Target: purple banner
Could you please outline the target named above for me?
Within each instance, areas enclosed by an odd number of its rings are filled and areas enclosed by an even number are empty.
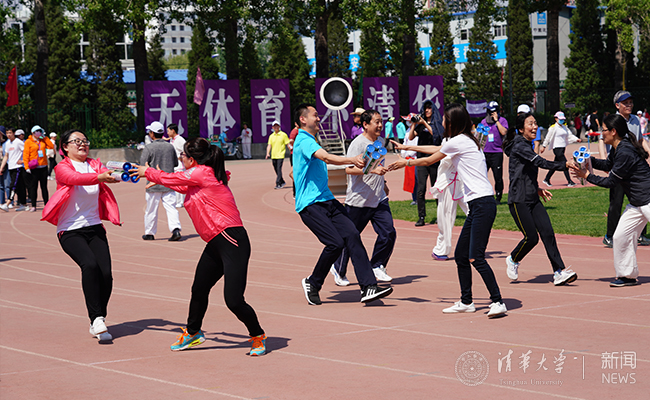
[[[288,135],[293,127],[291,120],[289,85],[289,79],[262,79],[260,80],[251,80],[251,107],[253,138],[253,143],[267,143],[269,134],[272,132],[272,124],[274,120],[279,120],[282,130]]]
[[[208,138],[212,136],[216,136],[225,131],[229,140],[234,139],[240,135],[240,107],[239,80],[204,80],[205,94],[204,98],[199,110],[200,133],[201,137]]]
[[[315,85],[316,107],[320,117],[321,123],[326,129],[330,129],[336,133],[340,133],[339,122],[346,138],[351,138],[350,134],[352,126],[354,125],[353,119],[351,114],[354,110],[353,101],[344,109],[337,111],[329,110],[322,102],[320,96],[320,92],[322,85],[328,78],[315,78]],[[352,86],[353,83],[351,78],[342,78]]]
[[[395,117],[399,122],[399,82],[397,77],[382,77],[378,78],[363,78],[364,109],[373,109],[379,112],[384,123],[391,117]]]
[[[441,116],[444,112],[444,101],[443,76],[413,76],[409,77],[409,111],[415,113],[419,113],[421,109],[422,105],[425,100],[431,100],[440,112]]]
[[[144,81],[144,94],[145,122],[146,126],[150,125],[153,121],[158,121],[165,127],[172,123],[178,124],[178,134],[187,137],[187,108],[186,85],[185,81]]]
[[[466,108],[470,116],[474,118],[477,117],[485,117],[486,113],[487,101],[485,100],[480,100],[476,101],[466,100]]]

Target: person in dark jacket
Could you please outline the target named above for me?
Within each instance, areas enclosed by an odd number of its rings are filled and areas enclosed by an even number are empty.
[[[636,254],[637,240],[642,230],[650,220],[650,166],[647,161],[648,153],[638,141],[637,137],[630,131],[625,119],[621,115],[615,114],[603,118],[602,133],[605,144],[611,145],[612,149],[607,158],[603,160],[590,157],[593,168],[610,172],[607,177],[597,176],[571,162],[570,166],[576,176],[583,178],[595,185],[610,188],[620,184],[629,201],[613,235],[613,253],[616,278],[609,286],[614,287],[637,285],[638,269]]]
[[[421,114],[411,120],[412,124],[408,133],[409,140],[414,140],[417,135],[419,146],[426,146],[430,145],[437,146],[441,145],[444,132],[441,115],[436,105],[430,100],[425,100],[422,105],[421,110]],[[427,188],[427,178],[431,181],[431,187],[435,185],[437,174],[437,170],[440,162],[433,163],[435,164],[420,167],[416,169],[417,179],[418,184],[417,193],[418,220],[414,226],[424,226],[426,214],[425,195]],[[417,158],[426,158],[431,154],[417,152]]]
[[[517,116],[515,128],[508,131],[504,144],[504,150],[509,159],[509,186],[508,203],[511,214],[517,226],[524,236],[506,259],[508,277],[515,282],[518,278],[518,270],[519,264],[523,259],[538,243],[540,237],[545,247],[547,255],[554,271],[554,285],[559,286],[575,281],[577,277],[576,273],[566,268],[560,254],[550,220],[545,208],[541,202],[540,197],[547,201],[551,199],[552,195],[548,190],[538,188],[538,168],[566,171],[569,165],[559,161],[549,161],[534,152],[532,148],[532,141],[536,137],[537,124],[533,115],[528,113]]]

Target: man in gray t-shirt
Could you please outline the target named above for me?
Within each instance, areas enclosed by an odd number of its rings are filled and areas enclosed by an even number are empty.
[[[172,235],[168,240],[171,241],[178,241],[181,237],[181,227],[179,217],[179,213],[175,206],[176,202],[176,193],[166,187],[148,182],[146,189],[146,205],[144,221],[145,229],[145,234],[142,236],[143,240],[154,240],[157,230],[158,210],[161,200],[167,214],[168,227]],[[160,169],[165,172],[172,173],[179,162],[173,145],[163,140],[164,127],[160,122],[156,121],[146,128],[153,142],[145,146],[141,155],[140,164]]]
[[[351,219],[360,233],[364,230],[370,221],[377,235],[377,237],[370,262],[377,281],[384,282],[389,282],[393,279],[386,274],[386,266],[390,258],[395,244],[396,234],[388,201],[386,184],[384,177],[387,170],[382,159],[381,164],[371,171],[364,175],[362,170],[356,167],[346,167],[348,184],[346,194],[346,209]],[[367,110],[360,116],[364,132],[353,140],[348,149],[347,157],[355,157],[365,152],[368,145],[373,143],[377,140],[384,141],[381,137],[382,129],[382,119],[380,114],[373,110]],[[340,286],[346,286],[350,283],[345,278],[349,256],[344,248],[343,253],[331,268],[336,284]]]

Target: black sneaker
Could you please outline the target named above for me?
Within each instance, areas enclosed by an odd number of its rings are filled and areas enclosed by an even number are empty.
[[[379,287],[375,284],[368,286],[361,291],[361,302],[366,303],[386,297],[394,291],[392,287],[385,288]]]
[[[416,223],[415,224],[416,227],[424,226],[425,224],[424,217],[420,217]]]
[[[638,245],[641,246],[650,246],[650,239],[642,235],[638,238]]]
[[[146,234],[142,236],[142,239],[145,240],[155,240],[154,235],[148,234]]]
[[[614,281],[610,282],[610,287],[616,287],[633,286],[638,284],[638,280],[624,277],[619,277],[621,278],[618,278]]]
[[[613,242],[611,237],[605,236],[602,242],[606,247],[611,248],[613,247]]]
[[[302,279],[302,285],[304,290],[305,296],[307,300],[310,305],[321,305],[322,303],[320,299],[318,291],[313,288],[312,287],[307,278]]]
[[[178,241],[182,238],[180,229],[176,228],[172,231],[172,236],[167,240],[170,241]]]

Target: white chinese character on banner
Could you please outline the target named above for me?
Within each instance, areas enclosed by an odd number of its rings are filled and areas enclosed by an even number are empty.
[[[418,111],[421,110],[422,104],[427,100],[432,100],[438,109],[440,109],[440,102],[438,96],[439,92],[438,88],[434,87],[430,84],[424,85],[418,85],[418,90],[412,105],[416,106]]]
[[[544,365],[544,364],[546,360],[545,355],[543,352],[541,360],[537,365],[539,365],[539,366],[536,371],[539,371],[542,367],[545,370],[549,369]]]
[[[521,353],[523,354],[518,358],[522,359],[519,364],[519,369],[523,369],[524,374],[526,371],[529,367],[530,363],[530,355],[533,351],[529,350],[525,353]]]
[[[511,355],[513,354],[513,350],[509,349],[507,355],[503,357],[498,359],[498,372],[501,373],[502,371],[503,366],[503,362],[505,361],[505,365],[504,372],[508,372],[511,371]],[[498,355],[501,355],[500,351]]]
[[[562,372],[564,361],[566,358],[563,353],[564,353],[564,349],[562,349],[558,357],[554,357],[555,371],[559,374]]]
[[[358,56],[354,56],[350,58],[350,70],[355,71],[357,71],[359,67],[359,58]]]
[[[215,90],[210,88],[207,93],[206,100],[206,104],[203,115],[207,120],[207,131],[209,137],[225,132],[234,126],[236,122],[230,113],[228,108],[228,104],[233,102],[232,96],[228,95],[226,97],[226,90],[223,88],[218,89],[218,93],[219,97],[215,99]],[[212,107],[214,103],[217,107]],[[215,133],[215,127],[217,131]]]
[[[619,365],[618,360],[619,362],[619,357],[618,352],[614,352],[610,353],[608,352],[604,352],[606,353],[602,353],[601,358],[602,363],[601,365],[601,369],[618,369]]]
[[[150,108],[148,111],[152,113],[156,112],[160,113],[159,121],[164,127],[174,122],[172,113],[175,111],[182,111],[182,107],[180,103],[176,102],[172,108],[168,108],[168,99],[181,96],[176,88],[174,88],[171,93],[161,93],[151,94],[151,97],[160,99],[160,108]],[[181,119],[179,117],[178,126],[178,134],[181,135],[184,133],[184,128],[182,125]]]
[[[266,88],[266,95],[258,95],[254,98],[263,100],[257,105],[261,113],[262,131],[262,136],[265,137],[272,131],[272,124],[274,120],[280,121],[283,108],[283,104],[281,100],[286,97],[285,92],[281,91],[274,95],[272,88]]]
[[[343,122],[347,122],[349,119],[349,114],[347,109],[341,109],[339,113],[328,108],[325,114],[321,118],[321,124],[325,125],[327,120],[330,119],[331,130],[336,133],[340,133],[339,126],[343,124]]]
[[[386,85],[382,85],[381,91],[376,88],[371,86],[369,89],[372,97],[368,100],[369,108],[374,109],[379,112],[381,116],[384,121],[393,116],[393,107],[396,103],[393,95],[394,93],[394,89],[390,88]]]

